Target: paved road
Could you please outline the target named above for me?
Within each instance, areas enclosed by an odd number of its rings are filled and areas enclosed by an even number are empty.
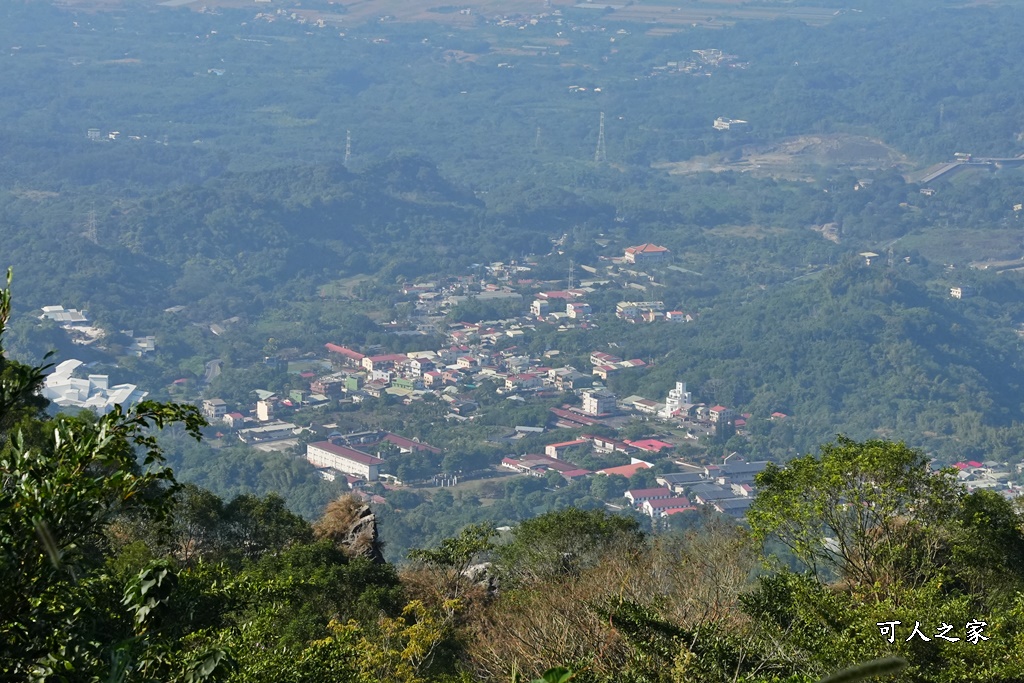
[[[222,360],[217,359],[206,362],[205,366],[204,383],[207,384],[211,383],[221,372],[221,368]]]

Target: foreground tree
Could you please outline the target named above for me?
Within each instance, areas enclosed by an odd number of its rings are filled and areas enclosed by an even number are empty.
[[[822,447],[820,456],[807,455],[781,467],[770,467],[758,478],[759,494],[747,515],[755,538],[782,544],[802,571],[787,569],[771,554],[764,559],[772,571],[759,577],[757,588],[743,596],[744,610],[764,634],[771,632],[798,672],[819,676],[853,664],[892,655],[907,659],[909,665],[899,680],[950,683],[964,681],[1016,681],[1024,678],[1024,661],[1018,656],[1024,645],[1024,517],[1007,500],[989,492],[966,493],[946,472],[931,472],[924,455],[901,444],[877,440],[858,442],[843,437]]]
[[[822,446],[820,457],[809,455],[792,460],[784,467],[770,465],[758,478],[759,493],[747,515],[753,535],[760,541],[779,541],[804,568],[823,578],[835,578],[870,587],[918,586],[934,576],[944,535],[941,531],[959,508],[964,492],[946,472],[931,472],[925,455],[900,443],[877,440],[860,443],[841,436],[835,442]]]
[[[128,410],[118,408],[94,421],[61,417],[48,421],[41,418],[36,392],[46,368],[20,365],[4,359],[0,361],[0,423],[8,427],[0,448],[0,586],[0,676],[6,679],[53,675],[71,678],[114,675],[137,663],[126,660],[140,654],[132,648],[148,623],[146,618],[175,581],[169,571],[140,577],[136,590],[119,583],[105,570],[108,530],[117,517],[134,516],[158,523],[167,512],[175,484],[170,470],[166,468],[153,431],[177,422],[198,439],[203,420],[195,407],[144,402]],[[158,676],[169,678],[186,674],[198,660],[164,651]],[[11,311],[9,287],[0,291],[0,360],[3,354],[2,335]]]

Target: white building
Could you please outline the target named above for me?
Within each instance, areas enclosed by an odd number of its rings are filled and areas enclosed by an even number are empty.
[[[274,422],[257,427],[240,429],[237,434],[240,440],[246,443],[258,443],[270,441],[276,441],[293,438],[300,430],[295,424],[284,422]],[[232,422],[236,423],[236,418],[232,417]]]
[[[274,404],[269,400],[259,400],[256,405],[256,413],[257,419],[261,422],[268,422],[274,419]]]
[[[964,286],[957,287],[950,287],[950,296],[955,299],[960,299],[967,298],[973,295],[973,291],[970,287]]]
[[[738,119],[734,119],[723,117],[719,117],[714,120],[713,127],[716,130],[729,130],[741,127],[747,125],[749,121]]]
[[[219,398],[213,398],[203,400],[202,411],[204,416],[212,423],[217,423],[222,421],[227,412],[227,406],[226,402]]]
[[[344,473],[362,477],[369,481],[377,481],[379,474],[379,467],[384,461],[361,451],[347,447],[336,445],[328,441],[307,444],[306,458],[314,466],[320,468],[331,468]]]
[[[41,319],[51,320],[63,326],[88,323],[84,312],[76,309],[65,309],[63,306],[57,305],[52,306],[44,306],[41,310],[44,312],[38,317]]]
[[[107,375],[89,374],[87,379],[74,378],[73,373],[84,364],[81,360],[71,359],[59,364],[46,378],[40,392],[43,397],[62,407],[86,408],[101,413],[111,412],[115,405],[130,406],[144,399],[149,394],[139,390],[135,384],[122,384],[111,386]]]
[[[674,412],[681,408],[683,404],[688,404],[692,403],[692,393],[687,391],[685,382],[677,382],[675,388],[669,391],[661,416],[665,418],[670,418]]]

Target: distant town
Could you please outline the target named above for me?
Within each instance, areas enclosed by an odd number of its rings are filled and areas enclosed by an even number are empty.
[[[532,262],[487,264],[469,274],[431,281],[402,283],[396,293],[412,302],[415,311],[408,321],[383,324],[391,333],[445,339],[441,347],[390,354],[379,348],[356,348],[326,341],[318,358],[303,356],[299,375],[308,385],[283,395],[253,386],[251,403],[236,406],[215,395],[203,399],[200,408],[220,439],[234,438],[263,451],[299,453],[327,480],[342,483],[370,502],[386,500],[387,491],[410,486],[447,487],[472,479],[502,475],[546,478],[554,484],[596,477],[616,478],[606,502],[611,508],[629,506],[656,520],[705,507],[725,515],[741,518],[756,493],[754,477],[768,466],[767,461],[749,461],[734,451],[715,463],[679,446],[725,442],[735,435],[745,436],[752,417],[728,406],[697,401],[682,377],[666,395],[616,395],[607,388],[609,378],[620,373],[642,373],[650,361],[618,356],[612,348],[591,350],[586,367],[564,364],[556,347],[535,358],[514,342],[543,326],[556,330],[597,327],[602,317],[593,311],[587,297],[609,284],[640,299],[658,292],[658,272],[675,266],[669,248],[646,242],[624,248],[621,256],[605,257],[596,265],[571,264],[567,286],[554,290],[531,278]],[[509,444],[528,436],[567,434],[573,436],[549,443],[539,452],[504,457],[500,463],[483,470],[421,472],[409,482],[386,470],[389,456],[426,453],[440,463],[442,449],[409,436],[382,430],[341,432],[332,421],[300,422],[292,417],[308,407],[324,417],[345,406],[354,409],[367,400],[382,399],[410,404],[429,399],[444,405],[452,427],[477,419],[479,406],[472,390],[487,381],[504,400],[526,405],[563,397],[572,399],[550,409],[545,425],[517,425],[504,438]],[[111,384],[107,375],[86,374],[82,361],[66,360],[48,376],[42,394],[60,406],[107,412],[116,404],[133,404],[148,395],[131,384]],[[622,301],[603,313],[633,324],[700,324],[694,315],[653,298]],[[957,476],[969,489],[987,488],[1015,496],[1009,468],[997,462],[958,462]],[[48,305],[39,317],[61,325],[77,344],[89,345],[104,337],[106,332],[90,325],[85,311]],[[518,316],[479,322],[451,322],[450,311],[470,301],[507,303],[521,312]],[[129,353],[140,356],[155,350],[157,339],[124,331]],[[590,470],[572,461],[588,454],[620,461],[619,465]],[[640,438],[619,438],[624,426],[646,425]],[[233,321],[209,325],[210,333],[220,336]],[[267,356],[265,364],[289,364],[287,356]],[[776,411],[767,420],[789,421],[790,415]],[[952,297],[968,297],[968,288],[952,288]],[[878,254],[863,254],[867,265]]]

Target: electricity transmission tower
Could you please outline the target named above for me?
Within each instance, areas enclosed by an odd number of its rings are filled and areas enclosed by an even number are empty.
[[[95,210],[90,210],[87,215],[82,236],[94,244],[99,244],[97,218]]]
[[[605,117],[604,112],[601,112],[599,122],[599,132],[597,144],[594,157],[595,162],[602,163],[606,161],[605,128]]]

